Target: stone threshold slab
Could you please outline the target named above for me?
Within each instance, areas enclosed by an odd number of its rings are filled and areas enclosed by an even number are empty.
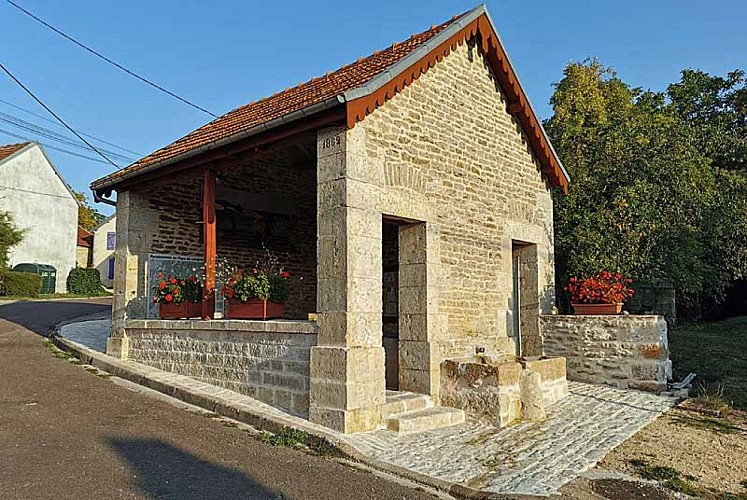
[[[286,428],[301,430],[314,437],[325,440],[334,447],[341,456],[387,473],[402,477],[411,481],[425,485],[458,498],[485,500],[506,497],[455,483],[439,479],[390,463],[378,460],[362,452],[346,440],[344,435],[299,417],[292,416],[276,408],[244,395],[183,376],[164,371],[131,361],[121,360],[93,350],[83,345],[55,334],[52,339],[57,347],[72,354],[84,363],[114,375],[223,416],[272,433],[277,433]]]

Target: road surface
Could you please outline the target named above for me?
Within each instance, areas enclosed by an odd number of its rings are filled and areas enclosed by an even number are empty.
[[[7,499],[231,499],[244,498],[297,499],[434,499],[430,494],[338,463],[293,449],[264,444],[245,432],[113,383],[63,359],[55,358],[42,339],[60,322],[107,311],[110,306],[109,298],[86,301],[17,302],[0,306],[0,499]]]

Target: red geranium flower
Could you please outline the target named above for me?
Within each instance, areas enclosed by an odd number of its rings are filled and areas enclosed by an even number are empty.
[[[164,281],[160,281],[159,283],[159,287],[160,289],[164,289],[166,287],[166,283]]]
[[[290,277],[290,273],[286,271],[281,271],[279,274],[280,277],[286,279]]]
[[[166,302],[172,302],[173,300],[173,296],[171,294],[167,294],[165,297]]]

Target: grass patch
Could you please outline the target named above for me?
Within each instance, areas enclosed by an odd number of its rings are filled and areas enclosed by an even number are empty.
[[[0,296],[0,300],[26,301],[37,300],[69,299],[72,298],[87,298],[113,296],[113,293],[104,290],[98,294],[82,294],[66,293],[40,294],[36,297],[9,295]]]
[[[264,443],[274,446],[281,446],[294,447],[305,446],[309,438],[308,434],[304,431],[299,430],[287,427],[284,427],[278,434],[272,434],[266,431],[262,431],[260,435],[260,440]]]
[[[698,495],[698,489],[691,483],[698,479],[688,475],[683,475],[678,471],[672,467],[652,465],[643,460],[634,459],[629,462],[634,468],[637,474],[641,477],[645,479],[657,481],[669,489],[673,491],[693,496]]]
[[[675,372],[675,379],[680,380],[691,372],[695,372],[702,388],[698,397],[703,397],[703,403],[719,406],[724,403],[730,404],[739,409],[747,409],[747,379],[744,375],[747,371],[747,315],[722,321],[698,323],[670,330],[669,337],[671,356]]]

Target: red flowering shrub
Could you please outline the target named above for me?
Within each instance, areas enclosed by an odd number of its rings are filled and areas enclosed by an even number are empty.
[[[633,279],[625,278],[619,273],[614,274],[608,271],[604,271],[594,276],[586,278],[580,278],[572,277],[569,284],[563,288],[571,295],[571,303],[602,304],[609,304],[624,303],[624,301],[634,295],[634,291],[629,285],[633,284]]]
[[[164,276],[163,273],[158,273],[158,282],[154,287],[153,302],[157,303],[166,304],[172,303],[176,304],[180,304],[185,301],[193,303],[198,303],[202,301],[203,297],[203,289],[202,284],[198,278],[194,275],[183,278],[172,276]]]

